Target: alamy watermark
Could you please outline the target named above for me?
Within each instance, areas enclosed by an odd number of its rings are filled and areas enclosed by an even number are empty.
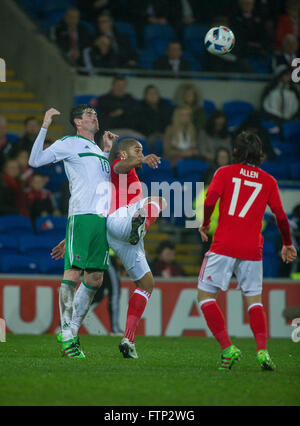
[[[6,82],[6,63],[4,59],[2,58],[0,58],[0,82]]]
[[[294,83],[299,83],[300,81],[300,58],[295,58],[292,62],[292,64],[291,64],[294,69],[291,75],[291,78]]]
[[[6,342],[6,323],[4,319],[0,318],[0,342]]]
[[[300,342],[300,318],[296,318],[292,320],[291,326],[296,328],[292,331],[291,337],[293,342],[297,343]]]

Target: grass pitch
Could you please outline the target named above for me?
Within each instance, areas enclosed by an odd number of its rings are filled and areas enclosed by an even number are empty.
[[[220,358],[220,350],[218,344],[211,338],[182,337],[178,338],[152,337],[136,337],[136,344],[139,360],[124,359],[118,351],[119,337],[97,336],[81,336],[82,347],[86,355],[86,359],[80,360],[62,358],[54,335],[29,336],[8,335],[6,343],[0,343],[0,405],[50,405],[147,406],[254,405],[300,405],[300,343],[294,343],[288,339],[270,339],[268,348],[277,368],[275,372],[262,371],[257,363],[255,353],[255,343],[253,339],[232,339],[233,343],[242,350],[242,359],[229,371],[221,372],[217,370]]]

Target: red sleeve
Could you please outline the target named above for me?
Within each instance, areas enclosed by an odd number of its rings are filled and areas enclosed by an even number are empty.
[[[114,170],[114,168],[115,164],[116,164],[121,161],[121,158],[117,158],[116,161],[115,159],[111,166],[111,173],[115,173]]]
[[[208,188],[206,197],[204,205],[204,217],[203,226],[208,226],[210,222],[210,218],[214,210],[217,201],[221,195],[223,191],[224,187],[224,179],[222,169],[218,169],[215,173],[215,174]]]
[[[277,224],[282,236],[283,245],[289,246],[292,245],[292,241],[290,232],[290,228],[287,216],[283,209],[278,186],[276,182],[270,194],[268,204],[270,207],[276,218]]]

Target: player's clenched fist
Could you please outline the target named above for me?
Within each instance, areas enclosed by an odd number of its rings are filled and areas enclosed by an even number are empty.
[[[160,157],[159,157],[154,154],[150,154],[144,157],[142,162],[145,164],[149,165],[152,169],[158,168],[158,163],[159,165],[161,161]]]
[[[48,128],[52,122],[52,120],[53,116],[58,115],[60,115],[60,112],[54,108],[49,108],[51,109],[47,110],[44,116],[43,124],[42,127],[48,129]]]

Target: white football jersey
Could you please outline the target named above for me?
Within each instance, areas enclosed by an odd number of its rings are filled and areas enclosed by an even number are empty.
[[[110,165],[108,161],[108,153],[103,152],[96,143],[86,138],[79,135],[73,136],[66,136],[56,141],[48,148],[55,156],[55,162],[64,161],[65,171],[69,181],[69,187],[71,195],[69,202],[69,217],[74,215],[83,214],[99,214],[105,217],[108,215],[110,204],[111,191],[110,184]]]

